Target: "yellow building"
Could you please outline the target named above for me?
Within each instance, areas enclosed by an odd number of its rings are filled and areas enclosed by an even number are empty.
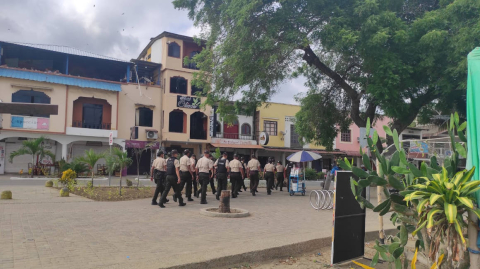
[[[259,161],[263,164],[267,162],[268,157],[274,157],[276,161],[281,161],[285,163],[287,157],[293,153],[302,150],[313,151],[322,154],[322,160],[313,162],[313,167],[319,170],[324,166],[328,168],[330,164],[333,152],[326,152],[325,147],[311,144],[306,144],[302,145],[298,135],[295,131],[295,114],[300,111],[300,106],[296,105],[268,102],[257,109],[256,116],[256,128],[259,133],[259,143],[265,148],[258,151]]]
[[[161,64],[160,73],[155,74],[154,81],[159,81],[162,89],[161,94],[162,111],[160,116],[161,120],[161,133],[159,137],[162,141],[162,145],[168,152],[172,149],[182,150],[189,149],[199,156],[211,141],[209,132],[211,108],[200,109],[200,105],[205,99],[205,97],[198,98],[196,92],[202,92],[202,89],[197,88],[192,85],[193,72],[198,70],[194,64],[185,65],[184,60],[185,56],[191,58],[202,50],[202,47],[197,44],[192,37],[185,36],[167,32],[164,32],[159,35],[151,39],[149,43],[139,55],[137,60]]]

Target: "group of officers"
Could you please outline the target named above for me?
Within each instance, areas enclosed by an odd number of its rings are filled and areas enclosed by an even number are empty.
[[[227,189],[228,178],[231,183],[231,192],[232,198],[236,198],[242,190],[246,191],[246,187],[243,182],[247,176],[250,180],[250,191],[253,196],[256,196],[259,180],[259,174],[261,170],[261,166],[255,155],[251,155],[251,159],[246,165],[243,157],[239,158],[238,154],[234,154],[234,160],[228,161],[228,155],[225,151],[221,157],[214,162],[213,158],[208,150],[204,151],[204,156],[197,161],[196,156],[187,149],[183,151],[183,156],[178,160],[178,151],[173,149],[166,160],[164,151],[157,151],[157,157],[152,164],[151,173],[151,180],[156,182],[156,187],[152,201],[152,205],[159,205],[162,209],[168,201],[167,197],[172,187],[174,191],[173,199],[176,203],[178,199],[179,206],[186,206],[182,197],[182,191],[185,187],[185,196],[188,201],[195,201],[192,199],[192,186],[194,191],[193,196],[198,198],[201,194],[201,204],[207,204],[206,195],[208,184],[210,184],[212,189],[212,193],[216,195],[216,199],[219,200],[221,192]],[[292,167],[291,163],[285,167],[279,162],[275,165],[273,158],[269,158],[267,163],[264,168],[264,177],[267,182],[267,194],[271,196],[271,191],[275,188],[282,191],[284,180],[288,178]],[[217,190],[215,190],[214,180],[213,179],[216,171]],[[161,195],[159,202],[157,204],[157,197]],[[277,183],[275,186],[275,176],[276,175]],[[199,191],[197,184],[201,185]]]

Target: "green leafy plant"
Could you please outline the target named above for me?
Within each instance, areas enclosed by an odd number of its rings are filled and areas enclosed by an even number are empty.
[[[134,184],[133,183],[131,180],[127,179],[126,180],[126,184],[129,188],[130,187]]]
[[[124,168],[126,168],[132,164],[132,159],[129,157],[128,156],[127,152],[125,152],[120,149],[115,147],[112,152],[112,153],[116,159],[115,162],[116,163],[117,163],[120,170],[120,179],[119,194],[121,197],[122,179],[122,172]]]
[[[217,148],[214,150],[216,151],[211,154],[213,157],[213,158],[218,159],[222,156],[220,149],[221,148]]]
[[[317,180],[319,178],[318,175],[317,171],[315,169],[309,168],[305,168],[305,179],[308,180]]]
[[[86,152],[84,156],[79,158],[79,161],[84,163],[87,164],[91,173],[91,177],[92,187],[93,185],[95,166],[99,160],[104,158],[106,154],[102,153],[97,153],[92,149],[84,151]]]
[[[116,156],[110,153],[106,153],[105,155],[105,159],[107,172],[109,176],[109,187],[111,184],[111,176],[115,171],[119,171],[119,164],[118,164]]]
[[[55,159],[55,155],[51,152],[45,149],[43,143],[46,139],[46,138],[42,136],[36,139],[31,139],[23,141],[22,142],[22,147],[16,151],[11,152],[10,156],[9,157],[9,162],[12,163],[14,158],[18,156],[27,155],[31,155],[32,159],[32,165],[36,166],[36,157],[40,157],[38,158],[41,159],[45,156],[50,156],[54,161]],[[32,178],[34,173],[30,173],[29,169],[29,174]]]
[[[77,176],[78,176],[81,174],[89,171],[89,169],[86,163],[82,162],[79,158],[75,158],[71,163],[64,162],[62,163],[64,164],[60,163],[60,168],[61,172],[70,169],[76,172]]]
[[[448,131],[452,147],[453,156],[445,158],[441,167],[435,156],[431,157],[430,164],[422,162],[420,168],[408,161],[406,152],[399,140],[397,131],[384,126],[385,133],[393,138],[395,149],[389,159],[379,153],[377,146],[378,134],[375,130],[373,137],[367,137],[368,147],[379,163],[376,172],[371,165],[370,157],[360,149],[363,163],[367,171],[354,167],[347,159],[338,163],[344,170],[350,170],[361,179],[357,182],[351,178],[351,189],[360,205],[369,208],[383,216],[389,212],[393,212],[390,219],[399,230],[397,235],[389,238],[387,244],[382,245],[377,241],[375,247],[377,251],[370,266],[375,266],[378,261],[379,257],[394,264],[396,268],[401,268],[401,259],[410,233],[416,240],[415,247],[425,252],[432,263],[439,264],[438,259],[442,252],[449,255],[448,262],[456,268],[463,260],[464,251],[459,251],[466,247],[462,229],[468,225],[462,218],[462,214],[469,211],[480,217],[480,210],[474,208],[474,198],[472,194],[480,189],[480,181],[470,181],[475,169],[458,171],[459,157],[466,156],[466,149],[463,143],[466,143],[465,132],[466,122],[460,124],[458,114],[454,113],[451,117]],[[387,199],[375,207],[360,195],[364,189],[371,186],[381,186]],[[388,192],[386,185],[398,190],[398,194]],[[370,123],[368,119],[366,132],[368,135]],[[455,132],[458,136],[459,142],[455,139]],[[441,249],[443,241],[446,249]]]

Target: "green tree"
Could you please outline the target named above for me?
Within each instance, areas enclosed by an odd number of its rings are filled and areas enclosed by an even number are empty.
[[[475,0],[362,0],[343,1],[333,0],[267,0],[174,0],[175,8],[189,10],[189,16],[197,26],[204,29],[200,36],[206,48],[193,59],[201,70],[194,74],[193,84],[208,92],[207,104],[226,103],[240,92],[243,96],[240,101],[250,112],[275,94],[278,85],[293,77],[301,75],[306,77],[309,94],[318,94],[322,102],[318,103],[323,128],[316,133],[300,128],[300,135],[310,139],[323,141],[333,140],[336,133],[335,124],[330,124],[333,117],[341,127],[351,119],[358,127],[365,127],[367,118],[374,119],[379,110],[393,119],[392,127],[401,133],[415,118],[424,106],[431,104],[450,104],[449,109],[456,109],[455,104],[461,104],[464,100],[466,69],[466,54],[480,43],[480,2]],[[228,110],[219,105],[219,113],[223,116]],[[338,113],[349,117],[337,117]]]
[[[111,184],[111,176],[115,171],[119,169],[119,168],[116,157],[112,153],[108,152],[107,154],[106,152],[105,158],[107,171],[109,175],[109,187]]]
[[[116,162],[120,170],[120,181],[119,194],[121,197],[122,179],[122,173],[123,169],[129,167],[132,163],[133,162],[131,158],[129,157],[128,156],[127,152],[125,152],[120,149],[116,147],[114,147],[112,151],[114,151],[111,153],[115,156]]]
[[[32,163],[34,169],[36,166],[36,157],[40,157],[38,158],[41,159],[45,156],[50,156],[54,161],[55,159],[55,155],[51,152],[45,149],[43,143],[46,139],[46,138],[42,136],[36,139],[32,139],[26,140],[22,142],[22,147],[16,151],[12,152],[9,157],[9,162],[12,163],[14,158],[18,156],[27,155],[31,155],[32,157]],[[30,177],[33,177],[34,171],[32,170]]]
[[[92,188],[93,186],[93,182],[94,176],[95,166],[99,160],[104,158],[106,154],[102,153],[97,153],[92,149],[84,151],[86,152],[84,156],[79,158],[79,161],[87,164],[88,165],[91,172],[91,178]]]

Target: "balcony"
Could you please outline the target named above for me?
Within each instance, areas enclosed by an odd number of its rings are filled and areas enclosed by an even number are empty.
[[[256,136],[255,135],[251,135],[235,133],[230,133],[226,132],[228,133],[216,133],[216,135],[212,138],[234,139],[237,140],[256,140]]]
[[[111,130],[111,123],[104,123],[98,124],[90,123],[82,121],[73,121],[72,123],[72,127],[80,128],[95,129]]]
[[[117,130],[103,129],[92,129],[80,127],[67,127],[66,130],[66,134],[69,135],[79,136],[96,137],[103,137],[108,138],[111,132],[113,133],[113,137],[116,138],[118,133]]]

